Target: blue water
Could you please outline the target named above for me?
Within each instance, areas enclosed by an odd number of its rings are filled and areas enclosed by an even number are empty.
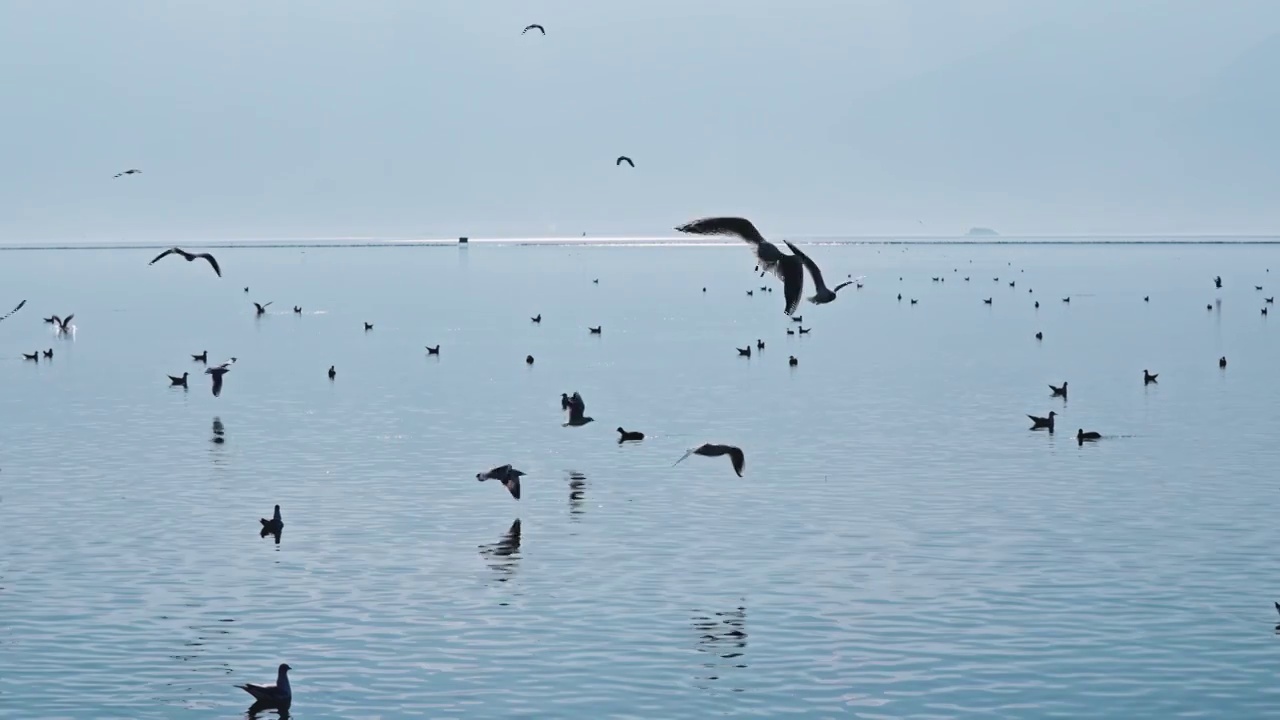
[[[172,258],[148,267],[153,250],[0,251],[0,312],[25,297],[29,304],[0,327],[0,718],[232,718],[252,700],[234,684],[272,681],[277,663],[293,665],[294,718],[704,718],[708,717],[1013,718],[1280,717],[1276,486],[1280,325],[1258,312],[1280,281],[1280,245],[1083,246],[809,246],[831,280],[866,274],[864,289],[845,288],[834,305],[801,307],[809,336],[788,336],[781,291],[764,293],[744,247],[473,246],[459,247],[221,249],[225,278]],[[737,443],[748,455],[743,479],[721,458],[676,458],[702,441]],[[527,472],[522,501],[474,474],[508,461]],[[208,349],[211,363],[238,357],[219,398],[188,354]],[[560,392],[581,391],[595,424],[561,428]],[[75,312],[75,339],[55,339],[40,317]],[[286,524],[279,546],[257,534],[275,502]],[[1058,433],[1029,432],[1026,414],[1058,413]],[[617,426],[648,433],[642,444],[616,445]],[[166,374],[193,371],[190,391],[167,388]],[[1070,380],[1070,401],[1050,398],[1047,384]],[[51,347],[53,361],[23,362],[19,353]],[[745,360],[733,350],[760,338],[768,347]],[[1102,442],[1078,446],[1076,428],[1103,432]],[[215,418],[225,427],[225,444],[211,443]],[[250,300],[275,303],[256,320]],[[1143,386],[1142,369],[1160,373],[1158,385]]]

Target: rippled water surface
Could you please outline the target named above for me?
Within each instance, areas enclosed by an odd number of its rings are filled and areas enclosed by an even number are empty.
[[[294,718],[704,717],[1019,718],[1280,717],[1278,498],[1280,318],[1258,312],[1280,284],[1280,246],[809,246],[831,280],[866,274],[864,289],[845,288],[835,304],[800,309],[811,334],[790,336],[777,281],[755,278],[743,247],[473,246],[469,247],[220,249],[225,279],[174,258],[148,267],[151,250],[0,251],[0,305],[29,304],[0,326],[0,718],[236,718],[251,701],[235,684],[272,681],[277,663],[293,665]],[[740,444],[747,454],[745,478],[735,477],[726,458],[677,457],[702,441]],[[527,472],[520,502],[474,474],[509,461]],[[238,357],[219,398],[188,354],[208,349],[212,362]],[[594,424],[563,428],[559,393],[579,390]],[[40,317],[75,312],[75,338],[56,339]],[[286,525],[279,545],[257,531],[278,502]],[[1057,434],[1029,431],[1026,414],[1059,413]],[[615,427],[645,431],[644,442],[619,447]],[[193,373],[190,391],[167,388],[166,374]],[[1070,382],[1069,401],[1049,398],[1048,383]],[[1078,446],[1076,428],[1103,432],[1102,442]],[[19,353],[51,347],[52,361],[24,362]],[[747,360],[734,351],[760,338],[767,347]],[[250,300],[275,302],[256,320]],[[1143,386],[1142,369],[1160,373],[1158,384]]]

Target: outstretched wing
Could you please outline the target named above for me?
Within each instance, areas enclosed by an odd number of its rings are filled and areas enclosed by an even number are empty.
[[[674,229],[680,232],[705,235],[731,235],[757,246],[767,242],[751,222],[745,218],[737,217],[712,217],[696,220]]]
[[[59,325],[62,329],[66,329],[71,322],[74,316],[74,313],[70,314],[60,321]]]
[[[6,319],[24,307],[26,303],[25,299],[19,303],[19,304],[6,314],[2,317],[0,317],[0,322]]]
[[[635,166],[633,161],[629,157],[623,156],[619,156],[617,159],[615,164],[619,166],[625,161],[629,165],[634,168]]]
[[[801,261],[794,257],[783,257],[775,265],[775,272],[784,282],[785,315],[791,316],[798,308],[803,294],[804,276],[804,267]]]
[[[150,261],[148,265],[153,264],[159,260],[171,254],[180,252],[177,247],[173,247],[163,252]]]
[[[743,452],[740,448],[730,446],[727,448],[730,456],[733,468],[738,477],[742,477],[745,464],[745,456]]]
[[[222,389],[223,381],[223,373],[214,373],[212,383],[212,393],[214,397],[219,397]]]
[[[816,263],[792,243],[789,240],[784,242],[794,255],[800,259],[806,269],[807,268],[817,288],[824,288],[826,287],[820,270]]]
[[[206,259],[212,267],[217,275],[221,278],[220,266],[214,257],[208,253],[201,253],[195,256]]]
[[[674,463],[672,467],[674,467],[694,453],[695,449],[689,449],[683,456]]]
[[[855,281],[846,281],[842,283],[830,289],[834,294],[844,287],[849,285],[854,284]]]

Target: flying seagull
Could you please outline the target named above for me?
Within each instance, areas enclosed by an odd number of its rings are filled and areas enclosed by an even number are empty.
[[[190,253],[178,247],[173,247],[163,252],[152,260],[149,264],[153,264],[167,256],[175,253],[180,255],[189,262],[193,261],[198,258],[202,258],[208,261],[208,262],[218,276],[221,277],[220,266],[214,257],[208,253]]]
[[[259,709],[275,709],[286,712],[291,706],[291,689],[287,675],[288,671],[292,669],[288,664],[283,663],[278,666],[277,679],[275,685],[261,685],[250,683],[235,686],[244,690],[254,697],[255,701],[254,705]]]
[[[841,283],[832,289],[828,289],[824,282],[820,269],[810,258],[797,247],[789,241],[784,241],[793,254],[800,259],[803,264],[808,270],[816,288],[815,295],[809,298],[810,302],[817,304],[825,304],[835,301],[838,291],[844,287],[852,284],[856,281],[850,280]]]
[[[585,408],[585,403],[579,393],[575,391],[573,395],[567,399],[562,396],[562,408],[566,409],[568,413],[568,421],[562,426],[570,426],[577,427],[593,422],[594,418],[584,416]]]
[[[205,374],[212,375],[212,393],[215,397],[219,397],[222,389],[223,381],[223,376],[231,369],[230,367],[234,360],[211,368],[206,369]]]
[[[634,169],[635,165],[631,158],[624,156],[619,156],[614,165],[619,166],[624,162],[625,162]]]
[[[740,448],[728,445],[707,443],[687,451],[673,466],[677,465],[690,455],[694,454],[711,457],[716,457],[729,454],[735,473],[741,478],[746,460],[744,454]]]
[[[140,169],[132,168],[114,175],[113,178],[118,178],[127,175],[141,174],[142,172]]]
[[[535,29],[539,30],[545,37],[545,29],[542,25],[538,24],[530,24],[523,29],[522,34],[526,33],[530,30]]]
[[[798,307],[803,289],[805,265],[799,256],[783,254],[775,245],[765,240],[749,220],[739,217],[713,217],[699,220],[677,227],[677,231],[693,234],[712,235],[732,235],[754,245],[761,273],[771,272],[784,282],[785,314],[792,315]]]
[[[68,315],[65,319],[55,315],[45,319],[45,321],[55,325],[57,334],[63,334],[68,333],[71,327],[70,323],[74,316],[74,313]]]
[[[0,318],[0,322],[6,319],[12,315],[25,306],[26,301],[25,299],[10,311]]]
[[[260,316],[266,314],[266,308],[273,303],[270,301],[264,304],[260,304],[256,302],[252,303],[255,305],[256,312],[256,316]]]
[[[489,479],[498,480],[508,489],[514,499],[519,500],[521,496],[520,477],[526,474],[522,471],[515,469],[512,465],[508,464],[503,466],[497,467],[487,472],[478,474],[476,477],[478,481],[482,482]]]

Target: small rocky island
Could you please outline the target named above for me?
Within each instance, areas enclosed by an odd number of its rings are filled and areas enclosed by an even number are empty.
[[[998,236],[999,234],[993,229],[982,227],[971,227],[966,235],[972,237],[977,236]]]

